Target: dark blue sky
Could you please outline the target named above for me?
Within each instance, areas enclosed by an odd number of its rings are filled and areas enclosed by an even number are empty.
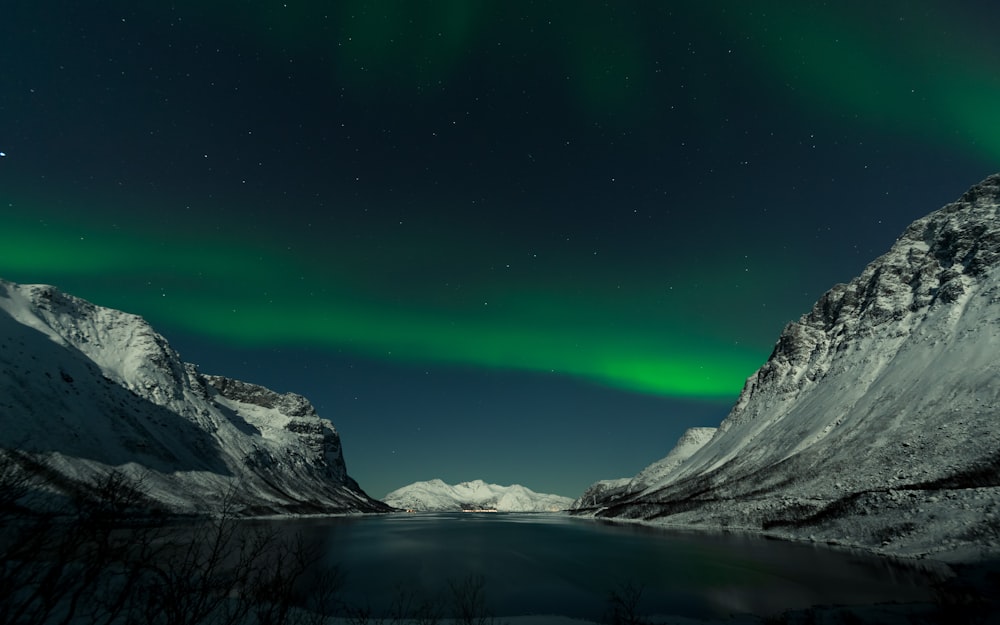
[[[766,9],[735,2],[188,2],[149,6],[109,0],[97,6],[15,0],[4,6],[0,76],[0,209],[0,276],[20,282],[48,282],[98,303],[143,315],[201,369],[303,394],[342,432],[350,472],[376,497],[418,479],[485,480],[574,496],[595,479],[630,475],[667,453],[686,426],[719,424],[748,376],[766,359],[783,325],[805,312],[829,286],[852,278],[909,224],[999,168],[1000,45],[993,31],[1000,9],[988,2],[768,3]]]

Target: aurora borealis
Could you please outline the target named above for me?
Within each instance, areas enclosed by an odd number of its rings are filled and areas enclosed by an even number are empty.
[[[767,10],[737,2],[671,3],[392,1],[199,3],[183,0],[161,7],[113,1],[93,7],[16,0],[4,7],[0,103],[0,277],[20,282],[46,282],[97,303],[144,315],[188,359],[206,370],[305,395],[342,431],[350,473],[375,497],[417,479],[484,480],[574,496],[593,480],[628,475],[665,454],[686,426],[717,425],[751,373],[765,360],[783,325],[802,314],[832,284],[849,279],[890,244],[908,223],[956,197],[1000,164],[1000,46],[994,32],[1000,8],[986,2],[767,3]]]

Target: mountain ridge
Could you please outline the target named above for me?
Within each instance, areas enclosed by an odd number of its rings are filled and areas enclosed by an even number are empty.
[[[667,525],[742,529],[856,545],[890,553],[913,555],[988,548],[1000,534],[1000,434],[996,412],[1000,399],[1000,186],[1000,173],[986,178],[955,201],[913,222],[887,252],[870,263],[853,281],[833,286],[805,315],[785,326],[768,361],[749,378],[731,411],[706,443],[639,492],[620,489],[587,506],[589,513],[604,517],[636,519]]]
[[[417,511],[434,511],[493,510],[500,512],[553,512],[567,509],[573,502],[572,498],[549,494],[538,493],[518,484],[507,486],[486,483],[482,480],[474,480],[451,485],[438,478],[431,480],[413,483],[391,492],[383,498],[384,502],[396,508]]]
[[[68,479],[83,482],[114,468],[139,481],[157,503],[174,512],[204,511],[220,504],[224,495],[244,513],[385,511],[389,508],[367,496],[347,474],[337,432],[330,421],[320,418],[306,398],[223,377],[201,374],[193,364],[185,363],[164,338],[139,316],[96,305],[47,285],[20,285],[0,279],[0,448],[25,452]]]

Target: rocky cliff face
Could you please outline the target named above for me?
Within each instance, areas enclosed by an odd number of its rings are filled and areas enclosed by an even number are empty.
[[[318,477],[340,483],[353,483],[347,472],[341,448],[340,437],[329,420],[321,419],[307,399],[295,393],[280,394],[261,386],[219,376],[206,376],[202,378],[219,393],[218,402],[238,410],[240,406],[261,408],[276,412],[286,418],[279,424],[272,417],[258,427],[279,427],[297,436],[299,444],[286,450],[284,455],[290,462],[307,468]],[[245,460],[249,464],[272,466],[282,464],[282,458],[264,453],[256,458]]]
[[[183,362],[167,341],[138,316],[97,306],[44,285],[19,285],[0,280],[0,448],[23,450],[56,470],[67,484],[82,482],[111,467],[141,478],[148,495],[172,511],[202,511],[218,503],[225,492],[243,512],[314,512],[387,510],[385,505],[369,498],[347,474],[338,436],[330,421],[320,418],[305,398],[218,376],[201,375],[194,366]]]
[[[599,501],[597,514],[649,519],[672,524],[742,527],[872,546],[900,554],[979,545],[1000,536],[998,488],[1000,479],[1000,174],[975,186],[954,203],[912,223],[887,253],[868,265],[859,277],[826,293],[805,316],[785,327],[767,363],[749,378],[737,402],[711,439],[668,471],[646,469],[647,488]]]

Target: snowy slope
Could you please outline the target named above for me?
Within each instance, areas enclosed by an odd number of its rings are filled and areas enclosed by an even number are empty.
[[[632,478],[623,478],[594,482],[570,507],[574,510],[597,507],[610,500],[649,489],[651,485],[659,485],[665,477],[676,471],[681,464],[686,461],[712,438],[718,428],[710,427],[696,427],[687,429],[667,456],[649,466]]]
[[[628,492],[628,487],[632,482],[634,478],[618,478],[612,479],[600,480],[590,485],[579,498],[574,501],[570,507],[570,510],[578,510],[591,508],[600,506],[604,502],[620,497]]]
[[[1000,175],[993,175],[966,193],[961,199],[913,223],[886,254],[872,262],[850,284],[834,286],[805,316],[785,327],[769,360],[748,380],[735,406],[712,437],[680,463],[671,463],[669,456],[634,478],[644,486],[603,499],[594,506],[596,514],[682,525],[738,527],[861,545],[895,553],[924,553],[988,547],[1000,538],[1000,314]]]
[[[667,456],[651,465],[632,478],[627,486],[628,492],[639,492],[647,489],[652,485],[658,485],[668,476],[675,471],[694,454],[700,449],[715,435],[717,428],[711,427],[696,427],[687,429]]]
[[[199,373],[193,365],[186,364],[141,317],[94,305],[45,285],[20,285],[0,280],[0,447],[30,452],[70,479],[83,480],[112,466],[142,477],[148,494],[174,511],[202,510],[218,502],[222,493],[230,492],[245,512],[381,510],[386,507],[368,497],[346,474],[338,435],[329,421],[320,418],[305,399],[293,394],[279,394],[262,387]]]
[[[541,494],[519,485],[504,486],[489,484],[479,480],[450,485],[438,479],[427,481],[417,482],[391,492],[383,498],[384,502],[396,508],[420,511],[459,511],[465,509],[491,509],[501,512],[548,512],[565,510],[574,502],[571,498],[548,494]]]

